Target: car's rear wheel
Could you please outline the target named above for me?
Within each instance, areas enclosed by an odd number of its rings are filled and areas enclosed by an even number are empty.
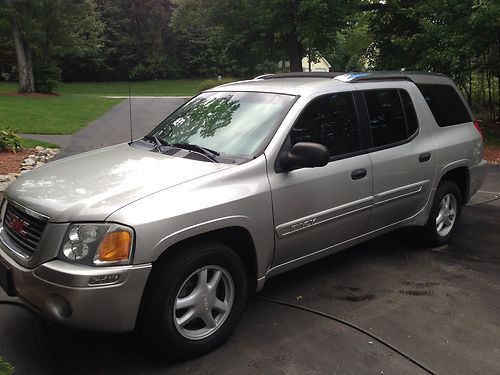
[[[429,217],[427,223],[421,230],[427,243],[433,246],[441,246],[447,244],[451,239],[456,231],[461,215],[462,199],[461,192],[455,183],[446,180],[441,182],[437,189]]]
[[[223,244],[216,242],[205,242],[196,244],[193,243],[177,250],[174,256],[162,258],[154,267],[143,298],[138,326],[142,334],[155,349],[169,356],[177,358],[190,358],[204,354],[220,346],[229,336],[236,327],[241,317],[247,297],[247,277],[243,263],[235,252]]]

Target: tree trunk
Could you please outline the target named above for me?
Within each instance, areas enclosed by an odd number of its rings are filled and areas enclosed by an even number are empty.
[[[33,92],[35,91],[34,76],[32,60],[32,54],[30,46],[25,42],[25,50],[26,62],[28,74],[28,79],[33,90]]]
[[[311,45],[309,44],[307,53],[308,63],[308,71],[310,72],[312,71],[311,67],[312,69],[311,54]]]
[[[34,85],[33,72],[31,58],[31,51],[29,47],[23,39],[20,34],[18,24],[14,18],[11,22],[12,33],[16,51],[18,73],[19,75],[19,92],[24,93],[34,93]]]
[[[498,91],[498,106],[497,111],[498,109],[498,115],[497,119],[500,120],[500,74],[497,75]]]
[[[493,108],[492,93],[492,75],[489,64],[490,63],[490,59],[489,48],[486,52],[485,58],[486,74],[486,78],[488,90],[488,114],[489,120],[492,124],[493,122],[494,116],[495,116]]]
[[[302,72],[302,68],[303,48],[298,39],[296,35],[290,35],[288,39],[288,48],[290,63],[290,72]]]
[[[472,69],[471,58],[468,58],[468,89],[467,93],[469,105],[470,106],[472,107]]]
[[[496,69],[497,69],[497,73],[498,93],[498,106],[497,111],[498,109],[498,115],[497,119],[500,120],[500,63],[498,63]],[[497,36],[497,44],[498,52],[497,50],[499,61],[500,59],[500,31],[498,31]]]

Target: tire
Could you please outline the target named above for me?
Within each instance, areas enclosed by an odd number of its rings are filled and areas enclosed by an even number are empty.
[[[444,180],[440,184],[437,189],[434,199],[429,217],[425,226],[421,228],[420,232],[428,245],[436,247],[445,245],[451,240],[455,233],[461,217],[462,199],[461,192],[456,184],[448,180]]]
[[[204,242],[200,243],[191,243],[177,250],[174,255],[161,258],[154,266],[144,293],[138,323],[139,332],[147,344],[160,353],[172,358],[185,359],[196,357],[209,352],[220,346],[235,329],[242,315],[247,298],[247,277],[245,268],[239,256],[226,245],[216,242]]]

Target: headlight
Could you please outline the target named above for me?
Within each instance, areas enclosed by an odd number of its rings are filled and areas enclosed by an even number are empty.
[[[131,260],[133,241],[133,230],[123,225],[111,223],[99,223],[93,224],[89,223],[71,224],[65,237],[61,251],[62,257],[68,260],[84,264],[101,266],[106,265],[128,264]]]

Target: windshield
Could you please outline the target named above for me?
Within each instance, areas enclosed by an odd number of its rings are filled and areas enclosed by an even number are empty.
[[[161,123],[146,138],[157,138],[161,143],[170,145],[179,144],[190,144],[213,150],[221,155],[245,158],[255,154],[275,129],[276,123],[281,120],[294,102],[295,96],[267,93],[244,92],[207,92],[197,96],[176,111]]]

